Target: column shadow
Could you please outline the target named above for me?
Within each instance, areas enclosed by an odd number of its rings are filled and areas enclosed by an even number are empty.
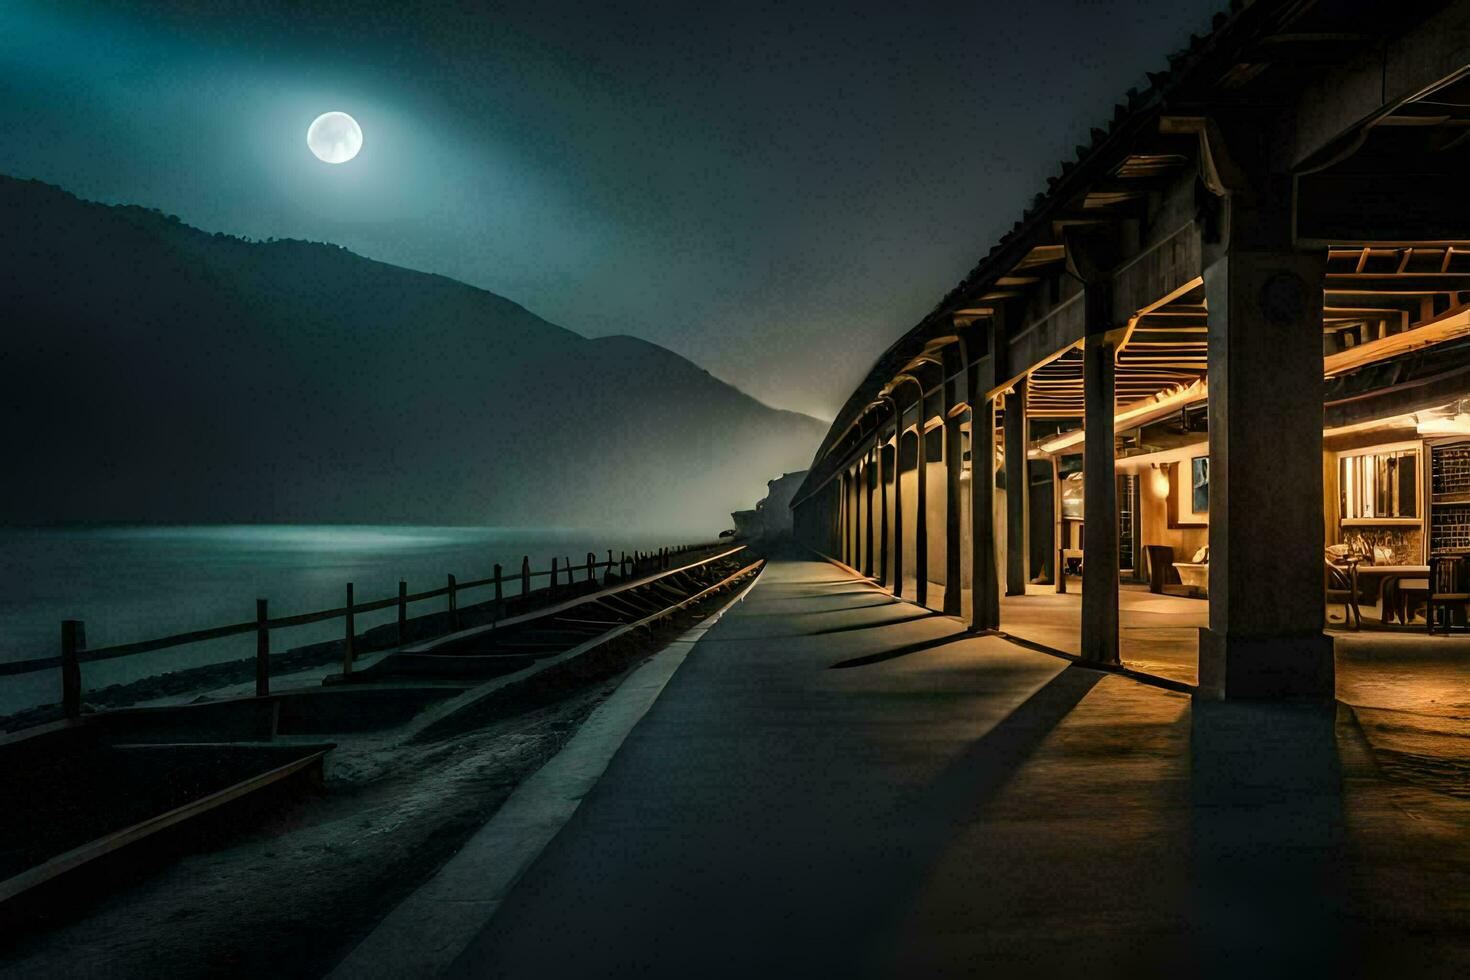
[[[778,617],[830,615],[868,608],[875,608],[893,605],[899,601],[890,598],[884,601],[854,604],[830,609],[824,609],[807,612],[780,612],[756,613],[741,611],[740,618],[744,619],[755,618],[767,618]]]
[[[831,663],[827,669],[847,669],[880,663],[952,643],[972,635],[966,628],[953,633],[925,640],[902,645],[872,654]]]
[[[925,610],[917,613],[885,620],[844,625],[816,630],[804,635],[816,636],[858,631],[913,622],[934,617],[940,614],[930,610]]]
[[[1194,700],[1191,718],[1192,941],[1200,976],[1330,976],[1342,969],[1352,974],[1358,945],[1350,923],[1348,865],[1342,771],[1336,741],[1336,705]]]
[[[874,890],[865,905],[870,916],[872,944],[853,951],[852,976],[903,976],[903,927],[938,866],[953,845],[957,832],[993,801],[1038,748],[1105,676],[1104,672],[1073,665],[1061,671],[953,759],[917,796],[904,805],[904,836],[901,851],[872,869]],[[1047,938],[1038,935],[1037,943],[1044,947]]]

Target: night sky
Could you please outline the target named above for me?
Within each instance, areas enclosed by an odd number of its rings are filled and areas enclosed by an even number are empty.
[[[1207,25],[1222,0],[839,5],[537,2],[469,11],[456,4],[360,6],[221,1],[202,14],[174,4],[115,0],[104,5],[12,0],[0,6],[0,172],[50,181],[89,199],[152,206],[212,232],[332,241],[373,258],[451,276],[505,295],[552,321],[587,335],[630,333],[668,346],[769,403],[830,418],[878,353],[962,277],[1129,87]],[[326,110],[351,112],[366,133],[360,157],[338,168],[317,161],[304,145],[307,125]]]

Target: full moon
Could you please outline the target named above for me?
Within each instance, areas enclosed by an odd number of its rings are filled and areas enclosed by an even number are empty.
[[[340,164],[352,160],[359,152],[363,143],[363,133],[357,122],[348,113],[333,111],[322,114],[316,118],[308,129],[307,142],[310,149],[322,161],[332,164]]]

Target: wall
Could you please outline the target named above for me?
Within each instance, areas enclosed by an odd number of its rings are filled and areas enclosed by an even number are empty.
[[[1139,480],[1140,549],[1154,544],[1173,548],[1175,561],[1188,562],[1199,549],[1207,545],[1209,540],[1208,524],[1170,527],[1169,517],[1171,497],[1175,513],[1187,523],[1196,520],[1190,514],[1190,459],[1208,452],[1208,443],[1200,443],[1161,453],[1119,461],[1118,471],[1137,474]],[[1166,470],[1169,476],[1168,496],[1162,496],[1157,492],[1156,477]],[[1156,469],[1151,463],[1157,463],[1160,468]]]
[[[1208,526],[1170,528],[1168,518],[1168,498],[1157,495],[1152,484],[1153,470],[1148,470],[1140,475],[1140,546],[1159,545],[1171,547],[1174,551],[1175,561],[1188,562],[1198,549],[1208,544]],[[1174,478],[1171,482],[1170,493],[1174,495],[1176,504],[1182,503],[1187,508],[1180,495],[1188,493],[1187,479],[1179,479],[1179,467],[1175,467]]]
[[[945,580],[946,548],[947,488],[946,461],[944,455],[944,430],[942,425],[931,429],[926,434],[926,469],[928,565],[927,573],[930,584],[926,598],[928,605],[937,609],[943,606]]]
[[[806,469],[794,472],[786,473],[774,480],[768,481],[768,493],[765,499],[765,523],[769,534],[788,535],[792,533],[791,501],[807,475]]]
[[[903,516],[903,595],[909,598],[915,597],[917,550],[917,469],[911,464],[916,457],[916,438],[911,429],[904,434],[900,456],[901,462],[909,462],[909,466],[900,470]]]

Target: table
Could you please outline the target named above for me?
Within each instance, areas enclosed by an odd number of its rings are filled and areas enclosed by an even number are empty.
[[[1357,578],[1361,582],[1375,579],[1382,604],[1381,622],[1387,623],[1391,621],[1397,609],[1387,601],[1387,593],[1398,585],[1400,579],[1409,578],[1424,578],[1423,586],[1418,586],[1427,590],[1429,565],[1371,565],[1358,563],[1356,569]]]
[[[1205,563],[1181,562],[1174,562],[1173,566],[1178,573],[1181,583],[1195,594],[1205,593],[1208,589],[1208,577],[1209,565]]]

